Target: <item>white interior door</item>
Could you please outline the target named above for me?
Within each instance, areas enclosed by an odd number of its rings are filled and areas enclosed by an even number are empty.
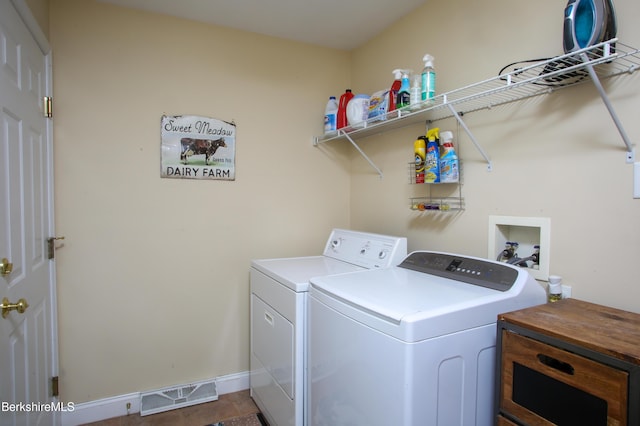
[[[51,81],[50,54],[44,54],[10,1],[0,0],[0,259],[7,258],[0,270],[0,302],[6,307],[23,299],[29,305],[25,311],[2,309],[0,320],[0,425],[55,425],[60,417],[51,409],[57,406],[51,390],[51,377],[57,374],[57,342],[55,299],[55,263],[47,258],[47,239],[53,235],[52,167],[51,123],[43,114],[43,97],[49,93]],[[8,262],[13,265],[10,273],[7,267]]]

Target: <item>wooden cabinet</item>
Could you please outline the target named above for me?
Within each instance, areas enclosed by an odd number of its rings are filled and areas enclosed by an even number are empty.
[[[504,416],[500,415],[499,414],[497,421],[497,426],[518,426],[517,424],[505,418]]]
[[[568,299],[551,303],[500,315],[497,324],[497,366],[496,401],[497,425],[568,425],[613,426],[640,425],[640,315],[573,299]]]

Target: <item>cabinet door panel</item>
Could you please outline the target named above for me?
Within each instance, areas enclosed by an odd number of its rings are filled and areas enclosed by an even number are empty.
[[[604,425],[611,426],[622,426],[627,424],[627,405],[628,373],[581,356],[508,331],[503,331],[502,340],[502,375],[500,409],[530,424],[541,425],[554,425],[550,417],[555,417],[555,423],[563,424],[559,419],[571,417],[575,420],[580,415],[588,416],[591,425],[600,416]],[[537,385],[542,391],[531,389]]]

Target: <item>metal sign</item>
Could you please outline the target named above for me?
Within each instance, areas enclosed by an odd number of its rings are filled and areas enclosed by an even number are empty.
[[[161,177],[166,178],[228,180],[235,180],[235,144],[236,128],[235,124],[216,119],[196,116],[163,116],[161,122]]]

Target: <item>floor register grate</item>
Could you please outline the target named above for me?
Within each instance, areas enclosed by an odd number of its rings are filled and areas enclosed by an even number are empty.
[[[218,395],[215,379],[209,381],[201,382],[175,386],[147,392],[141,394],[140,409],[140,415],[143,416],[189,406],[201,403],[218,400]]]

